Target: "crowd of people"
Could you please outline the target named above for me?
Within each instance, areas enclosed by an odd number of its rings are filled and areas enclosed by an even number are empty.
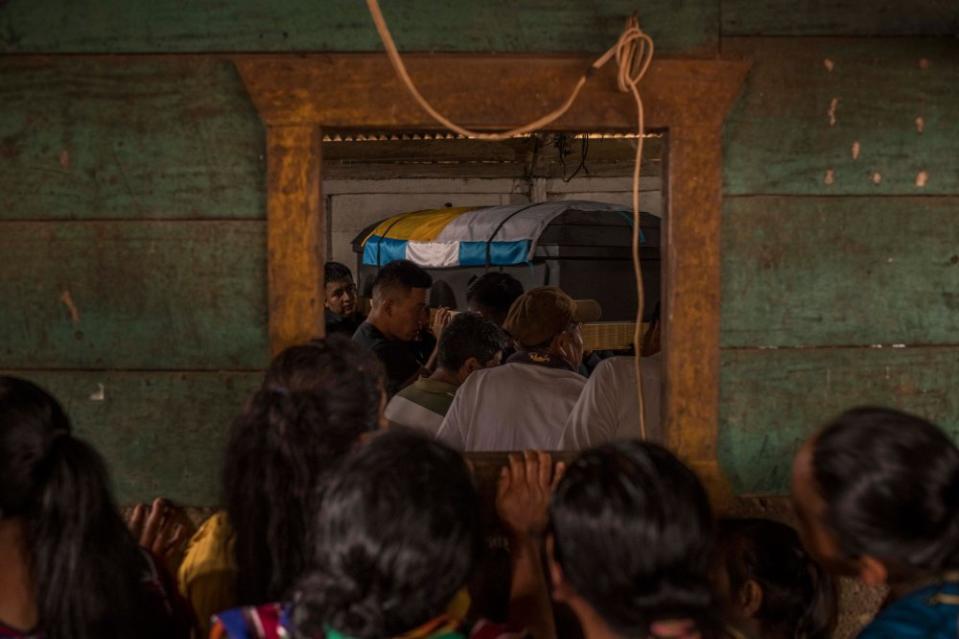
[[[582,323],[586,315],[577,303],[558,287],[542,287],[525,291],[520,281],[505,272],[490,271],[471,282],[466,294],[468,312],[456,314],[445,308],[431,313],[426,303],[433,280],[427,272],[410,261],[397,260],[381,268],[373,281],[370,314],[364,318],[357,302],[357,287],[347,266],[337,263],[326,264],[327,334],[340,333],[343,326],[354,327],[353,340],[378,358],[385,370],[389,403],[385,415],[391,423],[423,431],[456,449],[471,452],[532,449],[553,450],[579,450],[607,442],[641,435],[634,363],[631,355],[605,358],[584,352]],[[661,442],[659,322],[655,313],[644,341],[642,367],[645,421],[649,438]],[[503,427],[509,423],[523,424],[523,428]]]
[[[230,428],[222,472],[223,507],[191,534],[182,513],[161,499],[123,518],[111,494],[108,467],[99,453],[75,434],[69,418],[53,395],[26,379],[0,376],[0,637],[23,639],[213,638],[218,639],[435,639],[470,638],[817,639],[831,636],[839,615],[837,578],[848,577],[890,588],[887,600],[860,637],[955,637],[959,632],[959,449],[942,429],[924,419],[888,408],[853,408],[815,431],[794,458],[791,493],[799,529],[771,520],[718,518],[698,477],[662,445],[635,438],[638,406],[594,380],[627,375],[605,361],[586,374],[577,304],[555,287],[525,291],[502,272],[479,277],[469,289],[469,313],[438,312],[431,324],[426,302],[430,276],[408,261],[384,266],[374,284],[370,313],[362,318],[349,269],[333,264],[326,271],[328,336],[280,352]],[[464,450],[513,450],[497,478],[493,521],[489,519]],[[510,572],[497,582],[486,568],[503,539]],[[547,451],[563,445],[578,451],[568,463],[554,460]]]

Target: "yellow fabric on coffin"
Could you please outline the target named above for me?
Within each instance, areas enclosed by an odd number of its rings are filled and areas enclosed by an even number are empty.
[[[364,243],[372,236],[378,236],[393,239],[422,242],[433,241],[448,224],[458,217],[480,207],[456,207],[452,208],[422,210],[395,215],[381,222],[364,241]]]

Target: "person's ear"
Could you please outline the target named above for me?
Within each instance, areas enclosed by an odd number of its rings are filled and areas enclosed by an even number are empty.
[[[867,585],[872,586],[878,586],[887,584],[888,572],[884,564],[873,556],[865,555],[858,559],[858,574],[861,581]]]
[[[459,379],[460,383],[464,382],[469,376],[471,374],[477,370],[482,369],[483,366],[476,357],[469,357],[466,361],[460,368],[457,375]]]
[[[764,594],[761,586],[754,579],[747,579],[738,592],[738,600],[739,607],[746,618],[753,618],[757,617],[762,606]]]
[[[553,599],[559,602],[564,602],[569,601],[572,592],[561,567],[555,559],[555,540],[553,534],[548,534],[545,541],[547,564]]]
[[[565,356],[567,354],[568,344],[568,336],[566,332],[562,332],[554,337],[551,343],[551,350],[555,353],[561,353]]]
[[[394,299],[387,297],[383,297],[380,301],[379,305],[381,310],[384,314],[388,316],[392,316],[394,309]]]

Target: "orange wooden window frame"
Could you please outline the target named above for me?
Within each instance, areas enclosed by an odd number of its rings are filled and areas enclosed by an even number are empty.
[[[663,399],[667,445],[700,473],[713,492],[728,495],[728,486],[719,467],[716,454],[719,392],[720,252],[722,125],[749,72],[749,62],[723,60],[657,59],[642,82],[647,129],[667,132],[665,287],[663,314],[665,382]],[[321,192],[322,163],[320,133],[322,129],[437,130],[437,124],[416,104],[396,78],[385,56],[380,54],[242,55],[233,58],[267,131],[267,158],[269,335],[272,352],[323,334],[324,213]],[[497,130],[530,121],[558,105],[591,60],[574,56],[419,54],[405,56],[411,74],[424,94],[453,120],[475,129]],[[557,131],[635,131],[636,119],[633,98],[617,90],[612,64],[590,81],[572,109],[554,125]]]

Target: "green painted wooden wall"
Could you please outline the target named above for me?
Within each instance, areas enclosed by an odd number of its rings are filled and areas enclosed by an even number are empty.
[[[723,54],[748,56],[756,60],[745,91],[725,130],[720,458],[738,490],[749,493],[783,492],[788,486],[790,456],[808,433],[843,409],[862,403],[890,405],[921,413],[959,434],[959,156],[959,94],[952,88],[959,75],[959,41],[937,38],[723,37]],[[749,26],[763,33],[808,33],[817,16],[801,22],[794,13],[780,12],[779,23],[756,5],[724,1],[724,30],[737,15],[736,34]],[[866,21],[886,36],[893,25],[887,10],[884,24]],[[848,3],[839,3],[832,15],[849,18]],[[915,33],[910,17],[899,24],[905,33]],[[843,32],[862,36],[861,31],[843,26]],[[938,23],[930,23],[929,33],[938,34]]]
[[[191,505],[215,504],[224,433],[267,362],[263,130],[226,53],[380,49],[360,0],[198,2],[129,0],[0,0],[0,85],[0,368],[36,379],[62,398],[78,425],[109,457],[122,502],[164,494]],[[939,37],[957,32],[959,4],[935,0],[918,6],[846,0],[830,3],[777,0],[613,0],[608,2],[383,0],[384,10],[402,50],[415,51],[600,52],[615,40],[625,16],[637,9],[661,56],[748,57],[755,61],[743,95],[726,125],[724,151],[721,460],[741,493],[783,492],[792,450],[815,426],[848,405],[864,402],[894,404],[922,413],[959,434],[959,112],[959,41]]]
[[[230,0],[122,0],[118,3],[107,0],[9,0],[0,17],[0,49],[16,52],[73,53],[182,53],[205,52],[368,51],[382,48],[363,0]],[[714,0],[655,0],[638,5],[634,0],[608,0],[590,3],[543,0],[382,0],[382,10],[400,47],[407,51],[512,52],[516,51],[587,52],[603,50],[616,41],[627,16],[641,7],[649,31],[662,51],[674,54],[712,53],[717,44],[719,6]]]

